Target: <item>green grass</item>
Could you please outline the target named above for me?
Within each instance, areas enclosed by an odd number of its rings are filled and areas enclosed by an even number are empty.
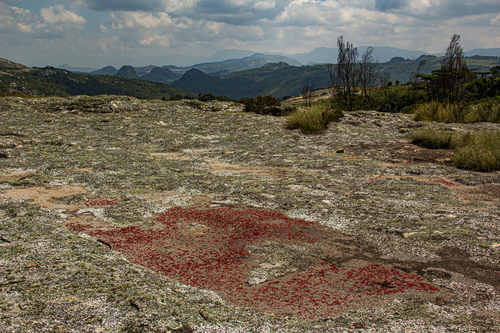
[[[485,122],[500,123],[500,103],[497,101],[491,101],[471,106],[465,104],[432,102],[418,105],[412,112],[416,115],[415,119],[418,121],[423,121],[430,122],[434,121],[448,123],[470,123]]]
[[[429,128],[425,128],[414,131],[410,135],[411,143],[430,149],[458,149],[452,159],[456,166],[463,169],[468,169],[477,171],[488,172],[500,170],[500,131],[488,131],[477,133],[470,133],[462,134]]]
[[[343,112],[339,110],[330,108],[326,106],[314,106],[309,108],[300,109],[291,114],[287,120],[285,127],[288,129],[299,129],[306,134],[319,134],[325,131],[330,123],[338,121],[343,116]]]

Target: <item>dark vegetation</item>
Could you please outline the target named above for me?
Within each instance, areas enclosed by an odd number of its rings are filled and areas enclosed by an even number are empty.
[[[259,114],[278,116],[281,116],[289,114],[295,111],[297,108],[290,106],[282,106],[279,100],[269,95],[263,96],[260,95],[255,98],[244,98],[239,101],[244,105],[244,112],[253,112]]]
[[[34,96],[56,96],[65,97],[75,95],[98,95],[102,94],[115,95],[124,95],[147,99],[156,98],[178,94],[185,96],[187,95],[195,97],[196,95],[188,91],[164,84],[137,79],[129,79],[116,76],[102,75],[78,74],[63,70],[50,67],[32,69],[2,68],[2,73],[0,74],[1,86],[0,90],[2,95],[22,94]]]

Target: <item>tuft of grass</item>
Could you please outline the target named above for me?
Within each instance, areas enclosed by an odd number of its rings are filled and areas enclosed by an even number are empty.
[[[306,134],[319,134],[325,131],[330,123],[339,121],[344,115],[342,111],[337,109],[333,109],[327,106],[314,106],[312,107],[298,110],[292,113],[287,120],[285,127],[288,129],[299,129]]]
[[[454,136],[449,132],[441,130],[437,130],[429,127],[413,131],[410,135],[411,143],[425,148],[432,149],[452,149],[456,148],[457,144],[456,136]]]
[[[474,135],[466,135],[461,138],[461,146],[457,151],[453,159],[457,166],[466,169],[487,172],[500,170],[500,131],[487,131]]]
[[[470,111],[465,117],[465,122],[468,123],[485,122],[496,123],[500,123],[500,103],[496,102],[487,102],[470,107]]]
[[[434,101],[432,102],[418,105],[413,111],[416,115],[415,119],[418,121],[425,121],[430,122],[434,121],[448,123],[459,123],[464,122],[465,115],[469,112],[467,105],[447,102],[443,103]]]
[[[414,131],[410,135],[411,143],[430,149],[458,149],[452,159],[456,166],[460,168],[486,172],[500,170],[500,131],[488,131],[479,133],[453,134],[446,131],[429,128],[425,128]]]
[[[423,121],[430,122],[434,121],[448,123],[470,123],[485,122],[500,123],[500,103],[496,102],[489,102],[471,106],[464,104],[452,103],[446,102],[442,103],[438,102],[432,102],[418,105],[412,112],[416,115],[415,119],[418,121]]]

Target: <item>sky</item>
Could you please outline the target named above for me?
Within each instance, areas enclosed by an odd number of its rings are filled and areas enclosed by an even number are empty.
[[[229,49],[251,50],[256,52],[307,53],[318,47],[335,47],[338,35],[357,46],[388,46],[431,53],[444,52],[453,34],[461,34],[460,44],[465,51],[477,48],[500,48],[500,0],[233,0],[0,0],[0,57],[31,66],[60,65],[65,62],[72,66],[99,68],[109,64],[119,66],[121,61],[139,62],[168,55],[184,55],[186,61],[191,56],[210,56],[219,51]]]

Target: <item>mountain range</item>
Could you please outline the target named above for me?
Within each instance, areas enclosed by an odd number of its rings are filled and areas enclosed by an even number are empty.
[[[269,53],[263,52],[259,53],[249,50],[232,49],[220,51],[211,56],[168,55],[160,56],[148,56],[135,59],[124,57],[115,58],[108,60],[116,67],[120,67],[124,64],[131,65],[136,68],[142,63],[157,64],[155,67],[165,67],[169,69],[176,68],[183,73],[193,68],[198,69],[208,74],[214,72],[226,69],[224,68],[216,69],[217,66],[224,67],[229,67],[236,64],[236,69],[229,69],[233,71],[255,68],[258,68],[251,66],[247,68],[237,66],[237,63],[246,59],[263,57],[268,62],[278,62],[282,61],[294,66],[303,65],[309,65],[325,63],[336,63],[338,49],[334,48],[319,47],[307,53],[288,54],[282,53]],[[373,55],[374,60],[381,63],[387,62],[394,57],[399,57],[412,60],[417,58],[422,55],[444,56],[444,53],[434,54],[430,54],[420,50],[412,50],[390,47],[375,47]],[[500,56],[500,48],[484,48],[482,49],[475,49],[465,52],[464,55],[470,57],[475,55],[486,56]],[[109,65],[98,70],[84,67],[71,67],[66,63],[56,67],[76,72],[101,74],[102,69],[113,66]],[[360,46],[357,51],[361,54],[366,50],[368,46]],[[219,66],[213,63],[221,63]]]
[[[217,96],[225,96],[235,99],[268,95],[279,98],[300,94],[304,84],[313,84],[316,89],[328,88],[330,77],[326,64],[302,65],[295,59],[281,55],[254,54],[242,58],[230,59],[214,62],[201,63],[188,67],[179,67],[171,65],[161,67],[152,65],[137,67],[127,65],[117,69],[109,65],[91,74],[75,73],[67,70],[50,67],[29,69],[23,65],[23,69],[15,68],[21,65],[5,60],[0,73],[1,89],[11,93],[21,93],[31,95],[50,95],[63,96],[83,94],[91,95],[102,94],[128,95],[144,98],[168,98],[174,95],[187,96],[195,96],[199,94],[211,94]],[[390,61],[376,64],[376,71],[379,75],[396,84],[408,82],[421,60],[427,61],[420,74],[429,74],[441,66],[442,58],[431,55],[423,55],[415,59],[394,56]],[[490,68],[500,65],[500,57],[486,56],[475,56],[465,58],[469,67],[480,72],[488,72]],[[332,49],[316,49],[316,59],[331,55]],[[383,49],[378,52],[379,57],[386,51],[390,53],[388,49]],[[217,56],[224,57],[224,53]]]
[[[56,96],[65,97],[75,95],[97,95],[101,94],[116,95],[123,95],[141,98],[168,98],[173,95],[189,96],[195,97],[194,93],[169,85],[156,82],[150,82],[135,78],[126,78],[113,75],[94,75],[82,73],[74,73],[70,71],[56,68],[48,66],[44,68],[29,68],[23,65],[4,59],[0,58],[0,96],[4,94],[11,95],[46,96]],[[135,72],[134,68],[131,67],[127,70]]]

